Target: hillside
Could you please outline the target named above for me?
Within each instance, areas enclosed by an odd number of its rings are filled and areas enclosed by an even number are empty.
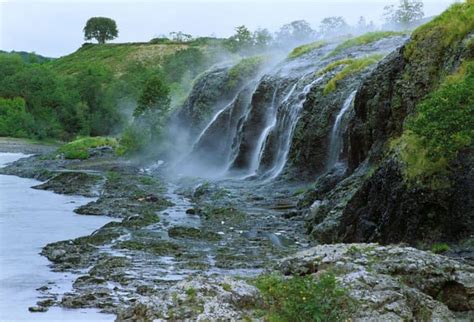
[[[187,44],[162,44],[140,43],[125,43],[123,44],[105,44],[101,45],[93,44],[85,44],[75,52],[57,59],[51,62],[52,69],[63,74],[75,74],[86,68],[92,64],[98,64],[110,69],[116,74],[120,74],[125,71],[128,65],[134,62],[150,65],[161,65],[167,57],[174,54],[179,51],[192,47]]]

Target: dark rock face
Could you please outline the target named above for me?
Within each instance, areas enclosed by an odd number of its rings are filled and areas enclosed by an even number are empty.
[[[348,203],[344,211],[337,235],[345,242],[376,241],[386,244],[400,242],[407,242],[413,244],[420,240],[428,242],[433,242],[438,240],[453,241],[468,237],[474,232],[474,215],[473,211],[474,179],[473,172],[468,162],[464,162],[458,172],[454,173],[452,179],[455,183],[451,189],[434,190],[425,188],[407,186],[402,177],[398,163],[393,160],[387,160],[362,186]]]
[[[436,43],[441,41],[437,35],[432,35],[433,39],[419,41],[416,45],[427,57],[406,59],[407,46],[401,48],[384,59],[371,74],[362,83],[355,98],[354,113],[350,120],[346,135],[346,148],[349,177],[341,181],[330,191],[320,182],[309,196],[314,202],[308,216],[308,227],[313,237],[322,242],[360,242],[365,241],[386,243],[407,242],[413,244],[443,240],[456,242],[471,236],[474,231],[473,175],[472,170],[474,163],[472,151],[464,151],[450,164],[449,187],[430,187],[407,183],[402,174],[404,165],[397,153],[390,151],[388,147],[391,140],[402,135],[405,119],[414,113],[416,105],[439,84],[443,77],[455,71],[468,52],[465,46],[466,41],[455,42],[449,50],[440,52],[430,49]]]

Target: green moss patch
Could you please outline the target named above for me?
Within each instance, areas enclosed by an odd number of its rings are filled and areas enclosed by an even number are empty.
[[[327,44],[327,42],[323,41],[317,41],[312,43],[303,45],[298,47],[294,48],[288,56],[288,59],[293,59],[301,56],[312,51],[313,50],[321,48]]]
[[[326,95],[336,90],[338,82],[344,79],[349,76],[359,72],[376,63],[382,59],[383,55],[376,54],[369,56],[365,57],[356,59],[343,59],[332,63],[320,71],[319,70],[318,75],[322,75],[332,71],[341,66],[345,66],[330,79],[324,88],[323,93]]]
[[[57,150],[57,154],[64,154],[65,159],[80,159],[82,160],[90,158],[89,149],[98,147],[109,146],[114,148],[118,145],[116,139],[104,137],[84,137],[71,142],[66,144],[62,146]]]
[[[244,81],[256,76],[259,72],[263,66],[268,57],[265,56],[255,56],[251,57],[245,58],[238,63],[230,69],[228,74],[229,78],[227,85],[229,89],[235,88],[241,84]]]
[[[401,32],[383,31],[379,31],[377,32],[370,32],[360,36],[345,41],[336,47],[328,56],[334,56],[340,53],[344,50],[351,48],[368,44],[378,41],[382,39],[391,37],[405,35]]]

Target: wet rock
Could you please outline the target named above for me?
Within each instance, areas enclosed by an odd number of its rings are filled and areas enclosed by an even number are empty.
[[[99,185],[103,182],[103,178],[99,175],[95,175],[81,172],[63,172],[50,179],[45,183],[32,187],[32,188],[36,189],[52,191],[56,193],[70,195],[80,195],[88,197],[95,197],[99,196]]]
[[[197,214],[196,213],[196,209],[192,208],[186,210],[186,214],[193,215]]]
[[[210,241],[217,241],[221,239],[218,233],[210,231],[202,231],[201,229],[190,227],[176,226],[178,227],[173,227],[168,230],[168,235],[172,238],[181,238],[196,239]]]
[[[229,320],[241,320],[250,315],[247,307],[259,300],[259,294],[257,289],[243,281],[227,277],[211,278],[199,276],[187,279],[176,284],[168,289],[162,294],[139,300],[139,302],[127,309],[120,310],[118,314],[118,320],[130,321],[142,320],[165,319],[181,320],[186,319],[198,321]]]
[[[48,311],[48,308],[47,307],[39,306],[33,306],[28,308],[28,310],[31,312],[44,312]]]
[[[298,253],[281,261],[278,267],[285,275],[293,275],[320,274],[325,271],[334,272],[342,286],[347,288],[350,296],[357,300],[357,311],[353,317],[354,319],[399,320],[425,319],[436,320],[454,320],[454,311],[474,310],[474,267],[462,264],[446,257],[408,247],[394,246],[380,246],[376,244],[336,244],[318,246]]]

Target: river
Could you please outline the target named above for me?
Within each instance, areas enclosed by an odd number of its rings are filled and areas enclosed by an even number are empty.
[[[51,242],[69,239],[89,234],[112,219],[98,216],[82,216],[74,213],[73,209],[92,200],[84,197],[59,195],[48,191],[36,190],[30,188],[41,183],[37,180],[27,179],[11,176],[0,175],[0,321],[38,320],[57,321],[95,321],[114,320],[114,316],[100,313],[96,310],[87,309],[70,310],[52,306],[47,313],[30,313],[28,308],[35,305],[37,301],[41,299],[41,293],[35,289],[48,284],[53,293],[62,294],[70,289],[75,276],[68,273],[57,273],[50,270],[48,260],[39,254],[43,246]],[[0,153],[0,167],[26,155],[17,153]]]

